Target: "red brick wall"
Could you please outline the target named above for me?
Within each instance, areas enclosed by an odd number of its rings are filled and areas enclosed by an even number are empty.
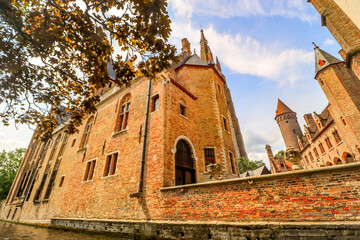
[[[164,189],[159,193],[160,209],[150,209],[154,220],[163,220],[228,221],[232,222],[267,221],[279,222],[284,221],[329,221],[360,220],[360,163],[344,165],[313,170],[308,170],[235,180],[230,180],[219,183],[206,183],[201,185],[189,187],[182,187]]]

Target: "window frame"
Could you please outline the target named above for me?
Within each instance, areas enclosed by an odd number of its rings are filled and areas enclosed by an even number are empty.
[[[237,175],[236,166],[236,161],[235,161],[233,152],[229,150],[228,152],[229,154],[229,159],[230,161],[232,174]]]
[[[332,132],[332,134],[335,140],[336,144],[338,144],[342,142],[342,138],[340,136],[338,131],[336,130]]]
[[[115,152],[110,153],[106,155],[105,159],[105,163],[102,178],[104,178],[111,177],[116,175],[116,173],[119,157],[119,151],[115,151]],[[115,161],[114,159],[114,155],[116,155]],[[110,156],[110,160],[109,158]]]
[[[89,182],[93,180],[94,179],[94,175],[96,164],[97,158],[89,160],[86,163],[85,171],[84,174],[82,183],[83,182]],[[89,177],[90,175],[91,177],[91,178]]]
[[[203,148],[204,152],[204,159],[205,171],[207,171],[206,166],[210,164],[216,164],[216,158],[215,147],[205,147]],[[212,157],[212,158],[210,157],[212,156],[208,157],[207,157],[206,153],[207,149],[208,151],[212,151],[213,156]],[[207,161],[207,160],[205,159],[210,159],[210,158],[213,159],[213,161],[211,160],[212,161],[208,161],[209,162],[207,165]]]
[[[321,153],[322,154],[324,154],[326,152],[324,146],[323,148],[323,144],[320,142],[318,146],[319,146]]]
[[[329,137],[326,137],[325,140],[325,142],[329,150],[333,148],[331,141]]]
[[[230,128],[228,120],[225,116],[226,115],[222,115],[223,119],[222,123],[223,122],[224,131],[225,130],[226,132],[230,132]]]
[[[160,104],[160,102],[159,93],[154,94],[151,98],[151,112],[155,112],[159,110]]]

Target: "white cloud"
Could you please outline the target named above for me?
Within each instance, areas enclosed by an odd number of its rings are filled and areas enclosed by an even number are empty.
[[[336,43],[335,40],[331,39],[327,38],[329,39],[327,39],[324,41],[324,45],[332,45]]]
[[[21,126],[17,129],[12,125],[6,127],[1,125],[0,126],[0,151],[4,150],[8,151],[13,150],[17,148],[21,147],[26,149],[32,136],[33,131],[26,126],[25,125]]]
[[[222,65],[228,67],[234,73],[253,75],[277,82],[281,84],[288,84],[292,85],[303,77],[305,69],[309,69],[310,64],[313,62],[313,52],[308,52],[304,50],[295,48],[283,49],[276,43],[268,45],[264,45],[254,38],[247,36],[243,36],[239,34],[233,35],[226,33],[218,32],[211,24],[210,27],[203,30],[214,55],[218,55]],[[193,46],[198,46],[200,35],[200,29],[193,28],[190,23],[176,22],[172,23],[173,34],[172,35],[172,43],[176,44],[180,43],[180,39],[188,36],[188,40],[193,43]]]
[[[169,2],[172,9],[176,15],[189,18],[194,14],[213,16],[217,16],[222,18],[237,17],[264,16],[270,17],[275,16],[280,16],[286,18],[298,18],[306,22],[312,22],[318,18],[312,14],[310,8],[306,5],[306,1],[302,0],[273,0],[269,1],[259,0],[170,0]]]

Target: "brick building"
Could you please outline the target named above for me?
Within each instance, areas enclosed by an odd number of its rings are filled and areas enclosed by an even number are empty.
[[[153,198],[152,193],[159,188],[164,187],[209,181],[209,175],[204,174],[209,163],[219,163],[222,168],[221,172],[222,178],[234,178],[240,176],[236,160],[240,156],[247,157],[238,122],[225,77],[222,73],[219,61],[215,63],[209,46],[203,32],[201,32],[201,57],[191,53],[190,44],[186,39],[182,39],[182,50],[179,63],[174,63],[170,69],[158,75],[158,81],[150,81],[143,77],[139,77],[133,80],[130,87],[119,88],[110,84],[103,89],[97,90],[102,99],[97,106],[97,113],[88,117],[78,134],[68,136],[64,132],[65,122],[54,131],[52,140],[46,143],[39,142],[34,134],[6,202],[5,211],[8,219],[46,219],[60,215],[96,218],[100,216],[104,218],[126,218],[131,216],[134,207],[138,208],[136,197]],[[143,219],[146,216],[136,216]]]
[[[360,5],[355,1],[333,0],[309,0],[321,15],[321,22],[323,26],[326,26],[341,46],[342,48],[339,52],[344,61],[338,59],[320,48],[314,44],[315,60],[315,77],[325,94],[329,102],[328,106],[319,114],[315,112],[312,114],[305,114],[304,117],[306,124],[304,127],[304,135],[299,131],[300,127],[297,121],[295,113],[279,100],[278,107],[275,118],[278,124],[284,140],[286,148],[293,147],[297,148],[301,151],[302,159],[302,166],[306,168],[315,168],[353,162],[360,161],[360,57],[360,19],[355,9],[359,10]],[[268,155],[270,160],[269,150],[267,146]]]

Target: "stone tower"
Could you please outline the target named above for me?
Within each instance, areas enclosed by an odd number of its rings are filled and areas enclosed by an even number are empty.
[[[298,122],[297,119],[296,113],[293,111],[287,106],[279,99],[278,98],[278,102],[275,119],[280,129],[286,148],[299,148],[297,137],[298,135],[302,137],[302,132]]]
[[[360,115],[360,81],[359,79],[351,68],[347,67],[345,62],[338,59],[321,49],[316,44],[314,49],[315,53],[315,79],[317,80],[329,101],[329,111],[334,120],[338,125],[341,131],[345,134],[346,138],[349,142],[356,143],[360,142],[360,121],[359,123]],[[358,145],[350,146],[355,153],[357,151]]]

